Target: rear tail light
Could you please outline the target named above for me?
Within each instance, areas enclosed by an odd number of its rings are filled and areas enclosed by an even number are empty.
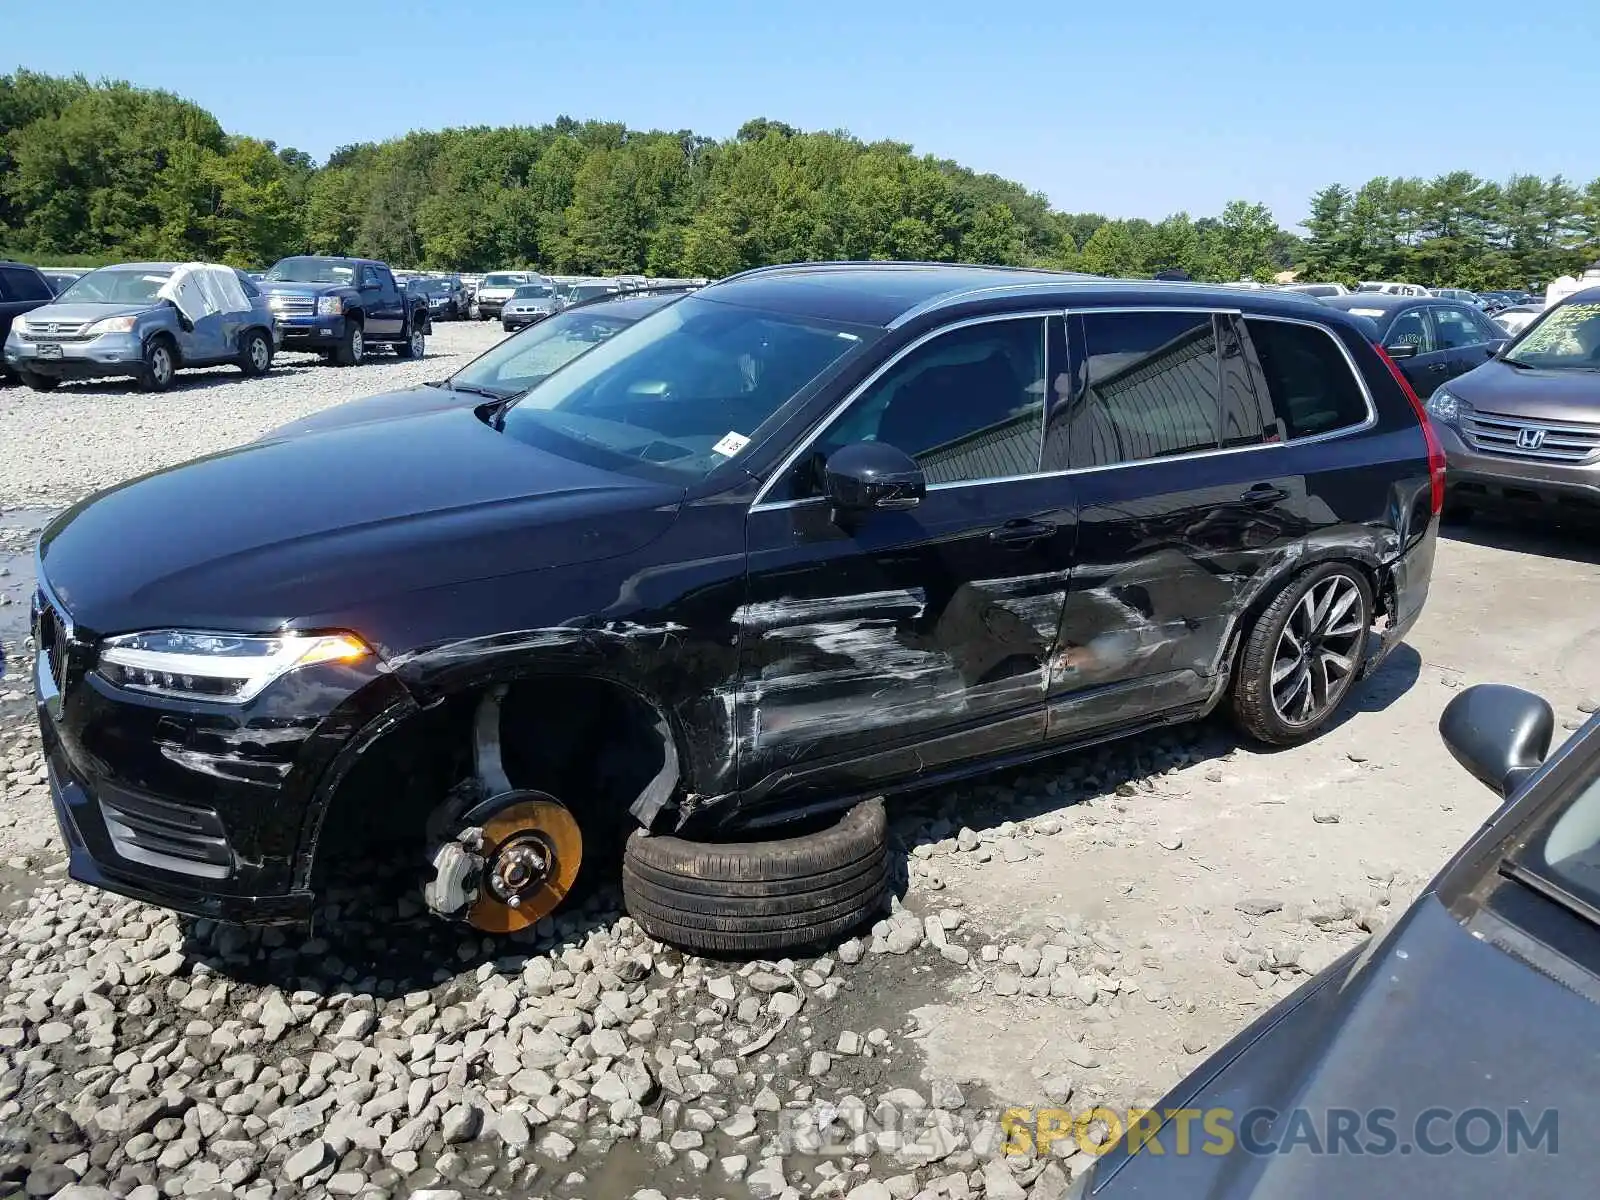
[[[1446,459],[1443,448],[1426,413],[1424,405],[1396,363],[1380,345],[1374,345],[1374,349],[1389,371],[1407,399],[1420,422],[1426,442],[1431,488],[1431,509],[1433,516],[1442,513],[1444,503],[1446,471]]]

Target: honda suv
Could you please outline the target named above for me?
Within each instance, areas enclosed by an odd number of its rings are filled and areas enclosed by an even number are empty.
[[[428,907],[491,932],[522,930],[554,909],[602,847],[621,836],[623,897],[647,930],[694,949],[747,951],[823,941],[860,922],[885,896],[884,796],[1228,709],[1253,737],[1280,745],[1312,737],[1414,623],[1429,590],[1444,460],[1405,380],[1350,316],[1290,295],[993,268],[876,263],[791,266],[749,271],[668,304],[574,359],[522,396],[254,444],[115,487],[58,518],[39,543],[35,681],[53,794],[74,878],[188,912],[253,923],[305,921],[334,846],[374,849],[380,834],[403,835],[420,852]]]

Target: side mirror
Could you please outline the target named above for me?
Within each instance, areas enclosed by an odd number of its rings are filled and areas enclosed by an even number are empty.
[[[1547,757],[1556,722],[1552,708],[1543,698],[1522,689],[1502,684],[1480,684],[1464,690],[1450,701],[1439,720],[1440,736],[1454,758],[1476,778],[1508,800]]]
[[[1384,347],[1385,353],[1393,360],[1401,360],[1417,356],[1419,349],[1417,343],[1401,342]]]
[[[828,458],[823,470],[823,490],[833,506],[835,521],[870,511],[904,511],[915,507],[926,494],[926,481],[922,470],[909,455],[889,444],[876,442],[858,442],[840,448]]]

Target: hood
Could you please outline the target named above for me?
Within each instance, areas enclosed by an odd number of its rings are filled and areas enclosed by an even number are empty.
[[[281,281],[259,281],[256,286],[265,295],[277,294],[303,296],[314,296],[343,291],[355,291],[352,285],[333,282],[323,283]]]
[[[1600,422],[1600,371],[1518,368],[1498,360],[1492,360],[1452,380],[1446,385],[1451,393],[1477,410],[1536,420]]]
[[[161,306],[163,301],[145,301],[132,303],[92,303],[80,302],[47,304],[28,313],[26,319],[31,327],[54,322],[77,324],[97,321],[111,317],[142,314]]]
[[[485,397],[479,394],[454,392],[446,388],[424,385],[415,388],[364,397],[335,405],[278,427],[262,435],[259,441],[265,441],[432,412],[453,408],[471,409],[485,402]]]
[[[47,528],[40,542],[41,571],[74,620],[95,634],[164,627],[263,630],[289,623],[309,627],[317,614],[348,612],[407,592],[603,559],[635,550],[665,532],[676,513],[682,490],[603,471],[534,448],[485,426],[471,410],[450,410],[246,446],[149,475],[99,494],[69,510]]]
[[[1093,1196],[1113,1200],[1123,1197],[1342,1200],[1357,1196],[1488,1197],[1585,1194],[1600,1166],[1600,1144],[1583,1136],[1583,1118],[1600,1084],[1600,1008],[1468,931],[1430,893],[1418,902],[1363,962],[1333,969],[1242,1034],[1190,1078],[1200,1086],[1184,1096],[1184,1084],[1161,1104],[1228,1109],[1239,1117],[1253,1109],[1307,1112],[1319,1141],[1273,1154],[1290,1127],[1286,1116],[1253,1125],[1256,1152],[1172,1154],[1111,1152],[1099,1167]],[[1431,1153],[1415,1137],[1418,1127],[1435,1144],[1455,1137],[1455,1117],[1469,1109],[1489,1110],[1505,1127],[1513,1110],[1535,1131],[1547,1110],[1557,1111],[1558,1154],[1543,1150]],[[1327,1147],[1330,1110],[1360,1113],[1359,1151],[1313,1153],[1304,1147]],[[1396,1137],[1389,1152],[1380,1152],[1384,1124]],[[1434,1109],[1450,1109],[1449,1119],[1425,1120]],[[1463,1140],[1485,1138],[1481,1121]]]

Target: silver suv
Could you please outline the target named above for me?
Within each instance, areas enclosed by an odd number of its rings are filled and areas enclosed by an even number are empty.
[[[85,274],[48,304],[15,321],[4,345],[5,364],[35,391],[52,391],[64,380],[104,377],[132,377],[143,391],[164,391],[180,368],[236,363],[248,376],[269,371],[278,338],[274,317],[259,289],[244,273],[225,266],[167,263],[137,263],[102,268]]]

